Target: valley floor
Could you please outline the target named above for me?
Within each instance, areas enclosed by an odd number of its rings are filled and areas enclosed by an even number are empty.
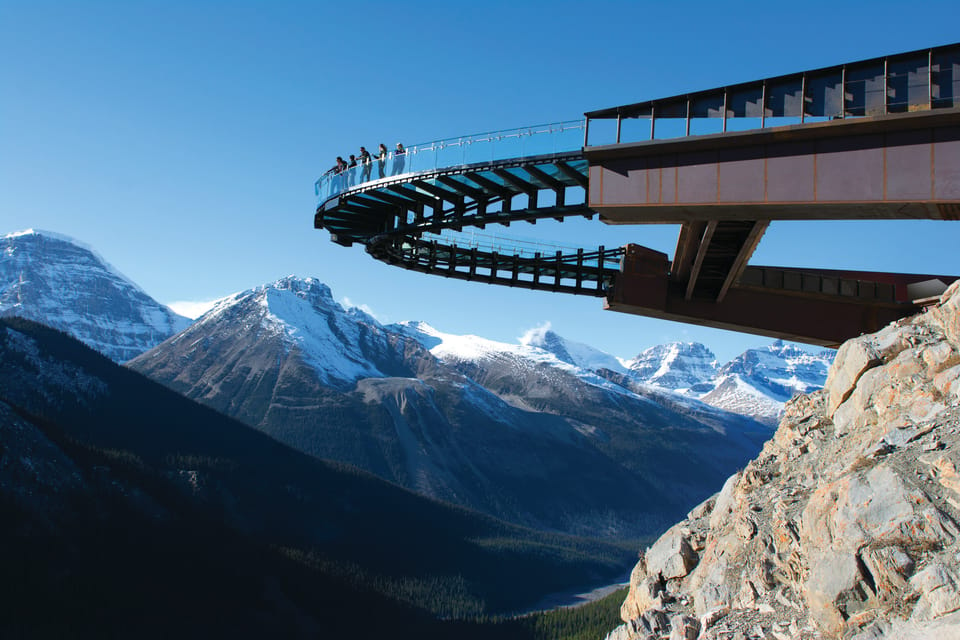
[[[563,608],[579,607],[601,599],[620,589],[629,586],[629,572],[627,572],[621,581],[596,587],[586,591],[579,589],[553,593],[546,596],[532,608],[523,615],[545,612]]]

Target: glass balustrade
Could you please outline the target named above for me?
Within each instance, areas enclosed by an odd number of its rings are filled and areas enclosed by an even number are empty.
[[[516,158],[520,158],[574,151],[583,147],[585,120],[575,120],[514,129],[476,134],[412,145],[401,154],[391,150],[383,162],[374,157],[367,165],[360,163],[341,172],[330,170],[315,183],[315,192],[320,203],[362,184],[386,181],[397,176]]]

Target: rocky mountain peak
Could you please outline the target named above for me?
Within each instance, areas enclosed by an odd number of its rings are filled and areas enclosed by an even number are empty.
[[[302,278],[294,275],[290,275],[276,281],[274,284],[263,287],[265,291],[273,290],[290,292],[299,298],[308,302],[313,306],[320,307],[334,305],[341,309],[340,305],[335,302],[331,290],[327,285],[312,277]]]
[[[529,330],[521,339],[521,344],[539,348],[554,354],[559,360],[572,364],[576,364],[574,358],[569,352],[567,348],[566,341],[559,335],[551,329],[549,324]]]
[[[674,390],[688,388],[702,382],[711,380],[717,373],[717,359],[711,350],[699,343],[671,342],[646,349],[635,358],[625,364],[641,382]]]
[[[151,348],[190,324],[190,320],[176,314],[153,299],[89,248],[66,236],[44,231],[28,230],[0,236],[0,316],[17,316],[44,323],[74,336],[117,362],[123,362]]]
[[[222,300],[185,332],[175,338],[174,342],[186,345],[202,345],[203,355],[196,352],[199,347],[191,347],[189,357],[217,370],[253,358],[257,367],[275,367],[292,356],[312,369],[320,379],[336,387],[349,387],[363,377],[382,377],[390,372],[409,373],[409,369],[396,363],[403,358],[397,355],[392,343],[403,339],[388,332],[372,317],[358,309],[345,310],[334,298],[329,287],[315,278],[288,277],[236,294]],[[151,359],[157,354],[147,354]]]
[[[919,315],[899,321],[877,333],[848,341],[839,350],[823,390],[792,398],[773,438],[744,470],[729,478],[721,491],[691,511],[644,552],[631,577],[629,592],[620,612],[625,624],[608,634],[608,640],[720,637],[877,640],[881,638],[960,638],[960,282],[944,292],[939,305]]]
[[[543,326],[530,329],[520,339],[520,344],[531,349],[536,349],[551,355],[558,361],[578,368],[585,372],[591,373],[603,370],[621,373],[628,373],[619,359],[589,345],[569,340],[552,330],[549,323]]]

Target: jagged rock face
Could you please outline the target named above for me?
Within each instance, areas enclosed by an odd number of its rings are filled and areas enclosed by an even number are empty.
[[[718,494],[701,504],[646,551],[632,574],[630,590],[620,612],[625,623],[608,638],[838,638],[864,640],[880,638],[960,638],[960,328],[960,283],[943,294],[940,305],[922,314],[893,324],[878,333],[844,343],[838,353],[824,390],[792,399],[774,437],[742,472],[731,477]]]
[[[0,236],[0,316],[17,316],[36,321],[68,333],[117,362],[124,362],[146,351],[189,325],[190,320],[176,314],[151,298],[134,284],[112,269],[92,251],[66,238],[46,232],[29,231]]]

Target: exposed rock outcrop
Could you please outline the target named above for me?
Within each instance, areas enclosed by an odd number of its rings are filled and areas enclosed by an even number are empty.
[[[641,554],[620,612],[625,624],[609,634],[608,639],[831,638],[870,640],[881,638],[960,638],[960,339],[960,286],[958,282],[944,293],[938,306],[842,345],[823,390],[790,400],[778,429],[757,458]]]

